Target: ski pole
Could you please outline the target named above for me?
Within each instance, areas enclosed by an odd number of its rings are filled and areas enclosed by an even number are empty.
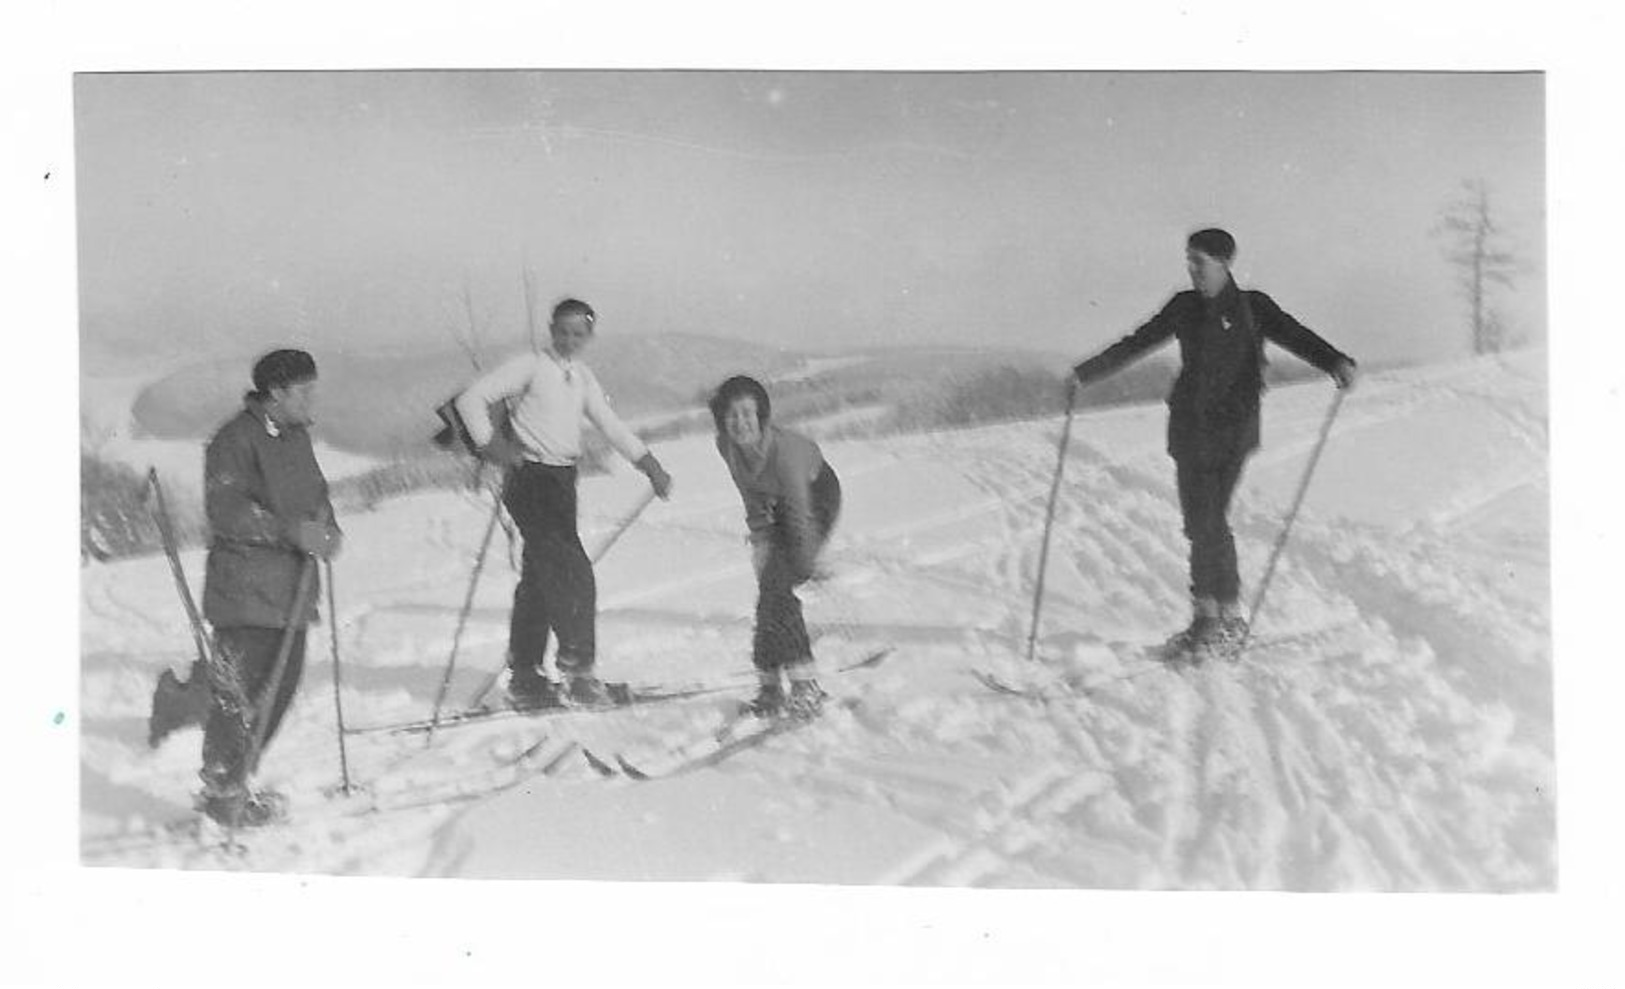
[[[590,561],[594,566],[603,559],[619,539],[653,501],[655,496],[652,486],[643,496],[631,512],[620,520],[616,526],[590,557]],[[482,703],[495,686],[506,667],[504,663],[493,671],[467,704],[467,709],[475,709]]]
[[[291,654],[294,639],[300,627],[299,623],[317,571],[316,557],[303,555],[298,581],[273,667],[264,691],[255,708],[255,718],[245,763],[251,776],[256,771],[269,726],[270,714],[283,679],[287,662]]]
[[[1318,438],[1305,469],[1286,517],[1281,531],[1277,537],[1263,575],[1249,609],[1247,628],[1235,652],[1235,658],[1239,658],[1250,643],[1253,628],[1290,532],[1304,499],[1312,477],[1330,434],[1331,429],[1346,394],[1344,389],[1338,388],[1323,421]]]
[[[457,654],[492,539],[503,507],[501,498],[499,494],[494,500],[493,509],[486,527],[454,633],[448,661],[436,698],[431,719],[431,726],[426,736],[426,745],[432,743],[434,730],[437,726],[454,671]]]
[[[148,483],[154,498],[153,516],[159,530],[160,538],[190,625],[199,660],[207,667],[213,667],[212,648],[204,628],[203,621],[191,592],[179,555],[178,547],[169,514],[161,483],[155,467],[149,467]]]
[[[630,513],[623,517],[590,557],[590,562],[595,565],[601,560],[651,503],[655,496],[652,486],[642,497]]]
[[[1052,526],[1069,443],[1073,417],[1076,387],[1068,387],[1065,417],[1058,448],[1056,467],[1049,494],[1041,543],[1030,629],[1027,645],[1027,658],[1031,662],[1034,658],[1042,604]]]
[[[348,769],[345,735],[345,724],[341,696],[341,671],[335,591],[332,561],[328,560],[325,564],[327,586],[329,631],[333,665],[333,692],[337,724],[337,736],[341,769],[342,788],[345,795],[351,795],[351,786]]]

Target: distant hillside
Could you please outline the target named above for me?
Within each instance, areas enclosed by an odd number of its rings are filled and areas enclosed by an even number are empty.
[[[839,435],[875,435],[1059,413],[1070,357],[1016,349],[923,346],[867,349],[840,355],[809,355],[723,338],[686,334],[610,337],[595,342],[587,356],[621,415],[652,439],[710,428],[703,399],[726,375],[752,373],[769,383],[777,417],[785,423],[840,420]],[[438,426],[432,410],[471,379],[474,372],[465,354],[448,349],[417,355],[318,353],[323,382],[319,402],[319,436],[336,449],[388,459],[414,458],[430,451],[429,438]],[[240,406],[251,358],[189,365],[141,391],[131,413],[141,432],[162,439],[202,439]],[[1166,395],[1177,366],[1170,348],[1088,388],[1080,397],[1081,408],[1159,400]],[[1270,362],[1271,381],[1319,373],[1287,357]],[[522,350],[515,346],[488,355],[487,368]]]
[[[430,450],[429,438],[438,426],[432,410],[471,380],[475,373],[467,357],[456,349],[407,356],[317,351],[322,381],[319,399],[319,435],[338,449],[384,457],[410,456]],[[716,381],[720,368],[738,367],[768,376],[798,366],[804,358],[788,352],[723,338],[674,334],[644,337],[607,337],[594,343],[587,357],[619,412],[628,420],[687,407],[697,392]],[[140,392],[131,414],[142,432],[158,438],[200,439],[238,409],[248,383],[252,355],[239,359],[198,364],[179,369]],[[491,352],[483,364],[487,369],[522,350],[519,345]]]

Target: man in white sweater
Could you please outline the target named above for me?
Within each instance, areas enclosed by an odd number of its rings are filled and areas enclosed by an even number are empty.
[[[616,450],[647,476],[657,495],[667,499],[673,482],[656,458],[613,412],[595,375],[577,356],[592,339],[596,313],[586,302],[568,298],[554,307],[550,324],[551,346],[538,354],[525,354],[510,360],[478,380],[456,399],[456,409],[483,458],[508,467],[502,498],[524,539],[523,563],[510,621],[509,690],[517,705],[546,706],[559,700],[541,668],[549,633],[558,637],[556,661],[569,701],[595,706],[609,701],[604,685],[595,675],[596,586],[592,568],[577,529],[577,463],[582,453],[581,425],[584,417],[598,427]],[[492,404],[508,402],[512,435],[498,434],[489,415]]]

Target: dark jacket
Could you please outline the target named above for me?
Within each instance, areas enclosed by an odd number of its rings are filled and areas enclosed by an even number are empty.
[[[1173,338],[1179,341],[1182,367],[1166,401],[1170,409],[1167,449],[1176,460],[1200,464],[1230,463],[1254,451],[1260,443],[1260,396],[1263,390],[1264,340],[1272,341],[1329,375],[1342,361],[1353,361],[1293,318],[1262,291],[1239,290],[1233,280],[1217,298],[1210,301],[1194,290],[1178,292],[1151,320],[1073,370],[1084,385],[1110,374]]]
[[[314,455],[308,431],[301,427],[272,428],[260,404],[250,396],[242,412],[225,423],[209,442],[205,455],[205,506],[211,534],[203,599],[204,616],[216,627],[286,627],[304,556],[294,541],[298,526],[303,521],[324,520],[336,530],[327,484]],[[313,580],[307,603],[292,623],[300,628],[317,620],[318,583]]]

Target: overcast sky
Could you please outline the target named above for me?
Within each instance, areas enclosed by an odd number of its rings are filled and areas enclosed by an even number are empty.
[[[79,75],[75,90],[82,336],[86,361],[147,361],[238,355],[288,341],[328,351],[448,346],[466,283],[489,340],[523,338],[521,270],[532,270],[542,302],[576,293],[598,307],[601,333],[709,332],[799,348],[836,349],[878,343],[994,343],[1083,354],[1129,330],[1184,284],[1183,237],[1198,226],[1225,225],[1241,242],[1238,275],[1359,358],[1432,358],[1465,352],[1464,308],[1432,227],[1464,178],[1485,179],[1512,244],[1531,263],[1503,308],[1516,331],[1545,337],[1543,77],[1533,74],[438,72]]]

